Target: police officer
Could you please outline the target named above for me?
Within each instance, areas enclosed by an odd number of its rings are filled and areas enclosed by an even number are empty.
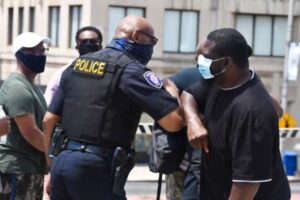
[[[63,73],[59,88],[52,101],[44,119],[44,129],[46,137],[50,136],[55,124],[60,121],[66,137],[61,153],[54,159],[51,168],[51,199],[58,199],[110,199],[126,199],[123,182],[125,182],[129,171],[124,174],[123,169],[131,169],[132,155],[130,150],[142,111],[145,111],[165,129],[171,132],[180,130],[184,124],[177,98],[179,94],[169,85],[163,85],[162,81],[152,72],[146,66],[152,55],[154,46],[158,40],[154,35],[154,31],[151,25],[145,18],[137,16],[127,16],[117,25],[114,38],[104,50],[90,54],[84,55],[75,60],[72,66]]]
[[[76,48],[78,51],[79,55],[83,55],[91,52],[95,52],[102,49],[102,38],[103,40],[102,34],[99,29],[93,26],[85,26],[77,30],[75,38],[76,42]],[[55,71],[47,85],[44,95],[48,107],[59,85],[62,74],[64,70],[68,68],[73,61],[71,61],[71,62],[61,67]],[[50,180],[49,182],[50,175],[46,174],[44,178],[44,194],[43,198],[46,199],[50,199],[50,197],[46,194],[50,193]],[[48,146],[49,141],[49,137],[45,142],[46,146]]]

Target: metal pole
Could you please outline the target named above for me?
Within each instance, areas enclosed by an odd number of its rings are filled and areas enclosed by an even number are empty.
[[[294,0],[289,0],[288,16],[287,33],[286,42],[285,55],[283,73],[283,81],[281,97],[281,105],[285,113],[287,109],[287,101],[288,87],[287,89],[288,83],[288,67],[289,51],[291,40],[292,31],[293,17],[293,10]]]

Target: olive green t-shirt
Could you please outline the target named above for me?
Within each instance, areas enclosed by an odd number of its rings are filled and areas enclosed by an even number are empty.
[[[35,116],[37,126],[42,130],[42,122],[46,109],[46,103],[42,93],[35,84],[26,79],[24,75],[16,73],[12,73],[4,82],[0,90],[0,105],[2,105],[6,113],[11,119],[11,130],[7,137],[6,143],[0,144],[0,170],[2,173],[23,174],[27,173],[42,174],[46,172],[46,162],[44,153],[41,152],[29,144],[22,136],[13,118],[17,116],[32,114]]]

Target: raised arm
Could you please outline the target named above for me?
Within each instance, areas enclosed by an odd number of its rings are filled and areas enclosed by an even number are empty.
[[[198,113],[198,105],[196,101],[193,96],[189,93],[184,91],[181,96],[181,101],[183,105],[184,114],[186,121],[188,129],[187,132],[188,139],[191,144],[194,148],[199,148],[204,149],[204,151],[208,153],[209,152],[208,145],[208,138],[207,131],[202,122],[201,119],[200,115]]]

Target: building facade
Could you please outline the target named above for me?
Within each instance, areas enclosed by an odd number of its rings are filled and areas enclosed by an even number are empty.
[[[102,31],[104,38],[104,46],[111,40],[114,28],[120,19],[127,15],[132,14],[144,16],[154,25],[155,34],[159,41],[155,47],[153,58],[148,65],[163,78],[168,76],[187,66],[195,66],[194,51],[199,40],[212,30],[218,28],[229,27],[238,29],[246,38],[248,43],[253,49],[253,55],[250,59],[251,68],[261,75],[263,81],[269,91],[275,96],[279,98],[281,93],[287,26],[288,0],[121,0],[10,0],[0,0],[0,20],[1,24],[0,41],[0,80],[5,79],[9,73],[15,69],[16,65],[14,56],[11,52],[13,39],[22,32],[31,31],[48,36],[53,40],[48,55],[46,71],[38,77],[38,84],[46,85],[53,72],[59,67],[71,61],[77,54],[75,47],[75,34],[77,29],[83,26],[90,25],[96,26]],[[299,80],[288,83],[288,110],[298,123],[300,119],[300,89]],[[293,24],[292,40],[296,42],[300,41],[300,0],[295,0]]]

